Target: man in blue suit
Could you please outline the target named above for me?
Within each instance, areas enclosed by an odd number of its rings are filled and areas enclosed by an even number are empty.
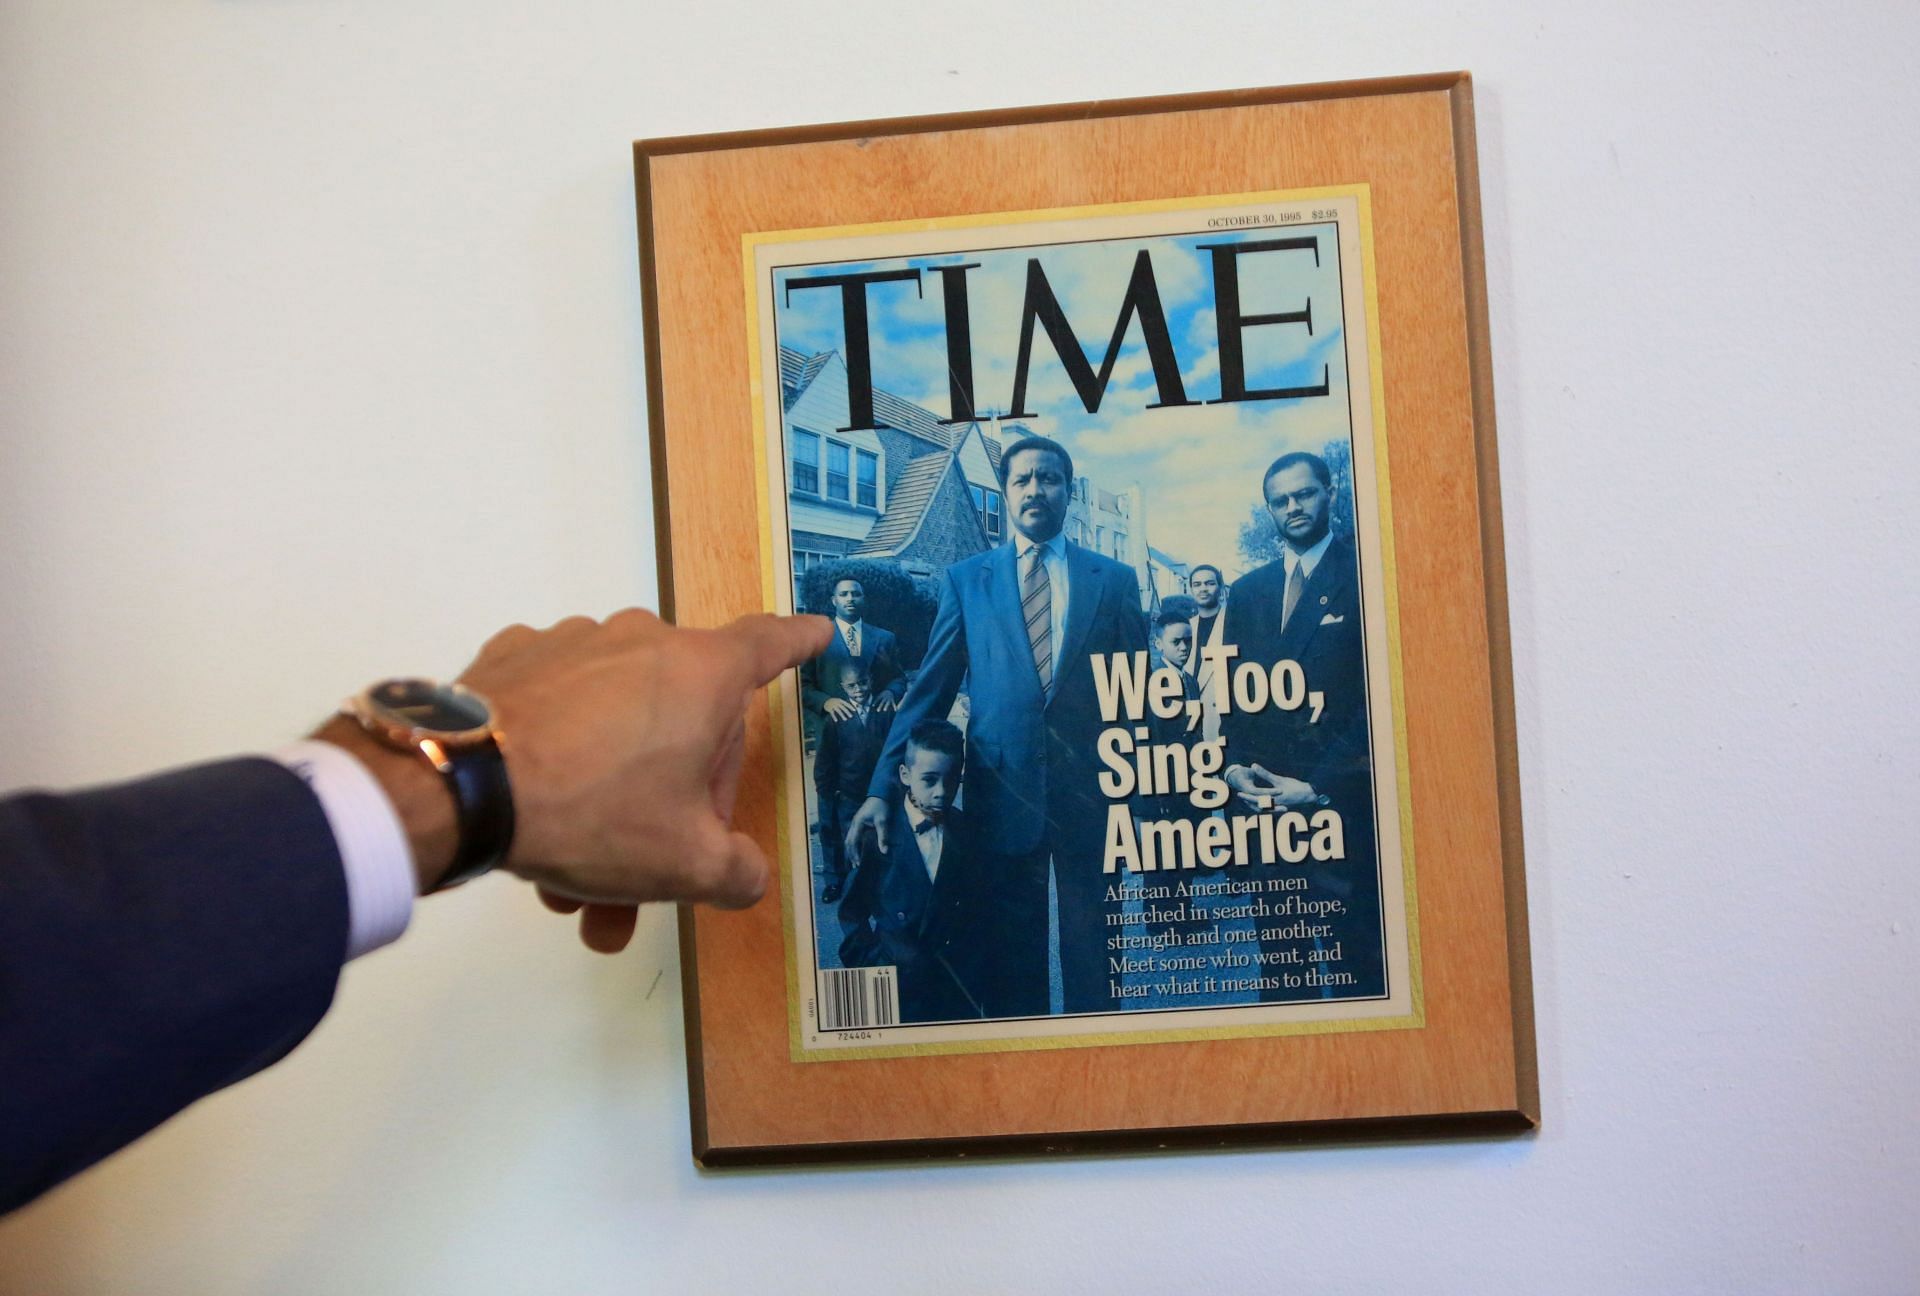
[[[830,721],[848,720],[857,709],[842,689],[842,668],[850,662],[862,668],[868,681],[873,708],[881,712],[892,711],[904,694],[906,686],[895,634],[864,619],[865,590],[858,578],[843,577],[834,583],[832,597],[834,635],[822,655],[802,670],[803,703]]]
[[[857,855],[860,833],[871,828],[886,850],[888,787],[915,724],[945,718],[964,679],[971,699],[962,797],[997,911],[989,924],[996,975],[981,982],[984,1005],[995,1018],[1048,1014],[1048,874],[1057,892],[1064,1010],[1072,1014],[1115,1009],[1107,973],[1103,854],[1108,801],[1099,793],[1095,743],[1101,728],[1090,655],[1145,651],[1147,638],[1134,570],[1069,542],[1062,535],[1074,470],[1066,448],[1046,438],[1028,437],[1006,448],[998,470],[1014,533],[1011,542],[948,567],[925,657],[895,716],[866,801],[848,828],[848,850]]]
[[[360,701],[409,686],[388,711],[470,744],[461,757],[339,715],[308,740],[273,755],[216,762],[120,785],[64,794],[32,792],[0,798],[0,1214],[109,1154],[195,1100],[269,1065],[297,1045],[328,1009],[343,962],[397,938],[407,924],[413,898],[497,866],[535,883],[549,909],[582,914],[582,941],[610,953],[631,939],[637,903],[656,899],[748,906],[765,891],[769,868],[757,844],[730,824],[752,690],[821,650],[830,631],[824,618],[748,617],[717,631],[671,628],[649,613],[630,609],[599,623],[577,616],[541,632],[517,625],[490,640],[455,689],[425,681],[387,681]]]

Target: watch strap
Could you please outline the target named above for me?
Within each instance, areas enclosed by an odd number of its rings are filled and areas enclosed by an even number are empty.
[[[458,844],[452,865],[432,889],[438,891],[462,884],[496,867],[506,856],[514,835],[515,815],[505,761],[496,741],[491,740],[457,748],[443,747],[442,773],[455,800],[458,828]]]

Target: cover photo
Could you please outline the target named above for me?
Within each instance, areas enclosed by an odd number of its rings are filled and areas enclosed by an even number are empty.
[[[1355,187],[747,236],[745,268],[761,416],[763,546],[771,609],[831,614],[836,637],[795,688],[774,690],[793,1053],[810,1059],[1421,1025],[1415,894],[1396,668],[1388,467],[1371,312],[1366,190]]]

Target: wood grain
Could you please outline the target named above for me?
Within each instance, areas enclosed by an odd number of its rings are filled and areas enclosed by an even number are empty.
[[[636,146],[663,607],[684,624],[714,624],[762,607],[746,324],[741,288],[741,234],[753,231],[1364,182],[1371,186],[1427,1026],[1421,1029],[803,1064],[789,1061],[781,912],[771,903],[740,914],[689,910],[682,918],[695,1153],[710,1165],[785,1160],[1525,1129],[1538,1122],[1506,610],[1469,81],[1454,76],[647,142]],[[773,795],[766,711],[754,709],[739,823],[774,853]]]

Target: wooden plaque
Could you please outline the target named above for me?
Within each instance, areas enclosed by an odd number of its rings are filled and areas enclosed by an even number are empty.
[[[1445,75],[642,141],[635,148],[662,613],[703,626],[753,611],[838,610],[836,647],[753,710],[737,821],[773,859],[780,896],[742,913],[684,909],[681,929],[694,1155],[707,1165],[1531,1130],[1538,1118],[1507,611],[1470,79]]]

